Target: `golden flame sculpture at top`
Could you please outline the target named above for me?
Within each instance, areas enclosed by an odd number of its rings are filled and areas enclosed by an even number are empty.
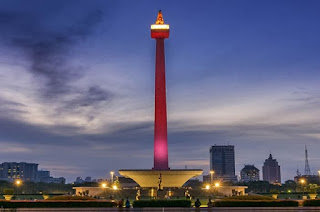
[[[156,22],[154,23],[158,25],[160,24],[163,25],[164,23],[163,15],[162,14],[161,10],[159,10]]]
[[[151,29],[164,29],[168,30],[169,29],[169,25],[168,24],[164,24],[164,21],[163,16],[161,10],[159,10],[155,24],[151,25]]]

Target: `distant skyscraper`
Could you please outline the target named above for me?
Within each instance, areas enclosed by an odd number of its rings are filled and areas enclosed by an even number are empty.
[[[253,165],[245,165],[245,166],[241,171],[240,173],[241,177],[241,181],[245,182],[254,181],[258,181],[260,180],[259,169],[258,169]]]
[[[92,178],[88,176],[88,177],[85,178],[85,182],[92,182]]]
[[[235,159],[234,146],[230,145],[224,146],[219,146],[215,145],[210,148],[210,170],[214,171],[214,176],[212,176],[216,179],[217,178],[221,179],[225,181],[237,181],[237,177],[235,175]]]
[[[4,180],[13,181],[16,179],[20,179],[24,181],[32,181],[36,182],[37,180],[38,164],[22,162],[5,162],[1,164],[0,165],[0,176],[1,180]]]
[[[50,175],[50,171],[47,171],[41,170],[39,171],[38,172],[38,180],[39,182],[48,183],[65,184],[66,179],[62,177],[56,178],[55,178]]]
[[[266,159],[262,168],[263,170],[263,179],[264,181],[268,181],[270,183],[281,183],[281,178],[280,167],[278,164],[277,160],[272,158],[272,155],[270,154],[268,159]]]

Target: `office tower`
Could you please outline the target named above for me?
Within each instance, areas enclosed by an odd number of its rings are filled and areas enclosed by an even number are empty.
[[[230,145],[224,146],[219,146],[215,145],[210,148],[210,170],[215,172],[214,173],[214,179],[220,179],[226,181],[237,181],[237,177],[235,175],[235,157],[234,146]]]
[[[270,154],[268,159],[266,159],[262,168],[263,172],[263,181],[267,181],[270,183],[277,184],[281,183],[281,178],[280,167],[276,159],[273,159],[272,155]]]

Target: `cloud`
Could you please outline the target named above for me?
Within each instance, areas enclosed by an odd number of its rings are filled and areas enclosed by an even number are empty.
[[[20,144],[16,144],[8,142],[0,142],[1,146],[0,151],[0,153],[4,154],[2,153],[31,153],[32,151],[32,149],[30,148],[24,147],[26,146],[21,146]]]
[[[104,90],[99,86],[90,86],[87,91],[82,94],[82,95],[67,102],[67,105],[73,108],[76,107],[87,107],[102,102],[109,100],[111,97],[111,93],[108,92]]]
[[[71,63],[70,59],[72,55],[72,48],[76,45],[84,41],[93,33],[95,28],[102,20],[103,14],[101,10],[96,10],[88,13],[82,19],[77,21],[70,26],[62,26],[56,29],[54,27],[44,26],[36,15],[31,16],[25,13],[0,11],[0,28],[6,33],[1,33],[0,37],[9,45],[13,46],[22,51],[29,62],[30,66],[27,70],[33,74],[35,80],[40,81],[42,97],[47,98],[55,98],[66,94],[75,92],[76,89],[72,87],[73,83],[83,76],[82,65],[75,65]],[[88,88],[88,91],[82,99],[82,104],[86,104],[95,103],[99,101],[106,101],[105,96],[107,92],[100,87],[95,85]],[[88,97],[87,95],[93,94],[96,97]]]
[[[68,59],[70,56],[70,48],[79,42],[87,38],[90,34],[95,26],[101,21],[102,15],[102,11],[97,11],[90,13],[80,22],[75,24],[71,27],[59,32],[44,32],[40,27],[39,29],[41,37],[17,37],[12,39],[13,45],[23,49],[28,56],[31,62],[31,66],[29,70],[37,77],[41,77],[45,79],[46,87],[44,95],[48,97],[54,97],[59,94],[68,92],[70,89],[70,81],[78,79],[81,75],[81,67],[74,67],[68,63]]]

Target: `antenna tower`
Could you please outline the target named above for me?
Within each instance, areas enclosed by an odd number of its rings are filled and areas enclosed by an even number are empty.
[[[307,146],[305,146],[305,175],[311,175],[310,167],[308,161],[308,155]]]

